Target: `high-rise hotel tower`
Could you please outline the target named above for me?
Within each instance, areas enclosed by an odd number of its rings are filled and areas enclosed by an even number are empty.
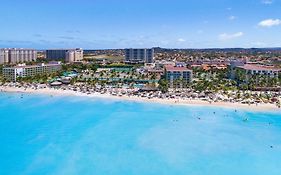
[[[29,49],[15,48],[3,48],[5,49],[0,49],[0,64],[11,64],[22,63],[27,62],[36,61],[37,57],[37,51],[33,49]]]
[[[154,50],[152,49],[134,49],[130,48],[132,49],[125,49],[125,62],[128,63],[136,64],[141,63],[153,63],[154,59]]]

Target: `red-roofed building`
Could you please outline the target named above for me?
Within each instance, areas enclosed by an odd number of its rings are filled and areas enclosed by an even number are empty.
[[[166,65],[165,68],[165,73],[166,79],[169,83],[170,87],[185,87],[188,83],[192,82],[192,70],[188,69],[185,67],[179,67],[168,65]]]
[[[273,81],[268,81],[271,79],[275,79],[276,82],[276,78],[281,74],[281,69],[273,66],[270,66],[253,63],[245,63],[243,64],[231,66],[231,79],[234,79],[239,81],[240,82],[250,83],[253,84],[253,83],[258,86],[274,86],[274,84],[267,85],[267,83],[271,82],[275,82]]]
[[[240,69],[246,72],[246,74],[257,75],[266,75],[272,77],[276,77],[281,73],[281,69],[279,68],[273,67],[275,66],[270,66],[255,64],[245,64],[242,66],[237,66],[236,68]]]

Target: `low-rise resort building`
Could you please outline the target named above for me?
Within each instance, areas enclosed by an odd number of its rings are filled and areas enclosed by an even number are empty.
[[[20,64],[16,66],[12,67],[4,67],[2,72],[5,79],[9,81],[16,82],[18,77],[32,77],[39,74],[49,73],[53,73],[61,70],[62,68],[62,67],[60,62],[52,62],[48,64],[46,64],[42,63],[37,65],[30,65]]]
[[[280,72],[281,74],[281,69],[279,68],[273,67],[275,66],[270,66],[254,64],[246,64],[242,66],[237,66],[237,68],[243,71],[247,74],[254,75],[264,75],[268,76],[272,78],[277,77]]]
[[[169,84],[169,87],[172,88],[182,88],[187,86],[187,84],[191,83],[193,75],[192,70],[188,69],[185,67],[179,67],[168,65],[166,66],[165,67],[165,77]]]
[[[279,77],[281,73],[281,69],[273,66],[270,66],[258,64],[254,64],[246,63],[247,64],[242,64],[235,66],[231,69],[231,77],[232,79],[241,80],[245,82],[247,82],[251,79],[260,78],[258,77],[274,78],[278,78],[278,75]]]

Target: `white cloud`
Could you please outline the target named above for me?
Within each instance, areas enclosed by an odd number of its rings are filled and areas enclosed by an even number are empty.
[[[185,42],[186,40],[182,38],[180,38],[176,41],[181,42]]]
[[[235,16],[231,16],[227,19],[232,20],[234,20],[238,18]]]
[[[262,0],[262,3],[268,5],[272,4],[273,2],[273,0]]]
[[[219,35],[219,40],[223,41],[228,40],[234,39],[237,38],[241,37],[245,34],[242,32],[239,32],[231,34],[224,33]]]
[[[258,25],[262,27],[269,27],[281,25],[281,20],[279,19],[269,19],[261,21]]]

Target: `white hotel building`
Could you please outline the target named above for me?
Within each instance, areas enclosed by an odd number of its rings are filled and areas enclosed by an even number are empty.
[[[55,72],[60,71],[62,67],[60,62],[56,62],[54,63],[44,64],[44,63],[36,65],[29,65],[21,64],[17,66],[11,67],[4,67],[2,73],[3,71],[3,76],[6,80],[16,82],[18,77],[30,77],[34,76],[38,74],[51,73]]]
[[[244,65],[235,67],[242,70],[247,74],[254,75],[263,75],[271,77],[271,78],[278,77],[278,76],[281,72],[281,69],[279,68],[273,67],[275,66],[270,66],[255,64],[246,64]]]

